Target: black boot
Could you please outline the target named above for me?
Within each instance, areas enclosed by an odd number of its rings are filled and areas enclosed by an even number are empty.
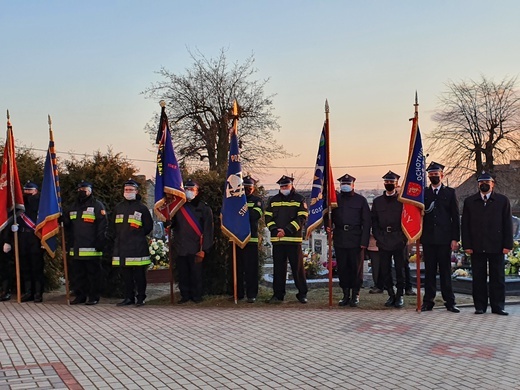
[[[42,294],[42,286],[40,282],[35,282],[34,295],[34,302],[36,303],[40,303],[43,301]]]
[[[353,289],[352,293],[352,297],[349,302],[350,307],[357,307],[359,304],[359,291],[354,291]]]
[[[396,308],[400,308],[404,307],[404,299],[402,295],[397,295],[399,296],[396,296],[394,305]]]
[[[343,289],[343,294],[344,294],[343,298],[339,301],[338,305],[341,306],[346,306],[349,304],[350,298],[350,289],[346,288],[348,289]]]
[[[11,296],[9,288],[9,282],[8,280],[4,280],[2,283],[2,289],[1,287],[2,292],[0,295],[0,301],[6,301],[10,300]]]

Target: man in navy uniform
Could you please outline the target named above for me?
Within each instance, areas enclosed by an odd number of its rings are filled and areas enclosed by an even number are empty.
[[[347,173],[338,179],[340,183],[340,192],[337,197],[337,202],[338,206],[332,210],[333,235],[333,240],[338,269],[339,282],[343,292],[343,297],[339,302],[339,306],[344,306],[349,305],[355,308],[359,303],[359,293],[362,282],[359,277],[359,271],[363,264],[363,260],[361,254],[362,249],[367,248],[370,235],[371,218],[370,211],[366,198],[354,192],[355,180],[357,179]],[[352,297],[349,296],[352,291]]]
[[[383,176],[385,191],[382,195],[374,199],[371,212],[372,214],[372,231],[378,247],[380,256],[381,275],[384,281],[384,285],[388,292],[389,297],[385,304],[388,307],[394,306],[398,308],[404,307],[404,300],[403,296],[405,288],[405,277],[404,272],[405,262],[404,249],[407,243],[407,239],[401,228],[401,220],[403,205],[397,198],[397,192],[396,188],[400,176],[390,171]],[[392,257],[395,264],[397,293],[393,288],[392,265]]]
[[[237,291],[238,299],[244,299],[244,280],[245,282],[245,293],[248,303],[255,303],[258,292],[258,287],[259,249],[258,224],[263,215],[263,204],[261,198],[254,194],[256,181],[248,175],[243,178],[243,183],[247,200],[247,204],[249,212],[251,235],[249,242],[243,249],[237,247]]]
[[[510,202],[506,196],[494,192],[495,181],[489,173],[483,172],[477,178],[479,189],[477,193],[465,199],[462,216],[462,245],[466,253],[471,256],[472,280],[472,290],[475,309],[475,314],[483,314],[487,311],[488,295],[492,313],[500,315],[509,315],[505,310],[505,282],[504,255],[510,252],[513,247],[512,218]],[[487,283],[487,271],[489,267],[489,295]]]
[[[308,290],[303,262],[302,243],[303,228],[308,217],[308,210],[304,197],[296,192],[293,186],[293,178],[284,175],[277,182],[280,187],[279,193],[269,199],[265,211],[265,223],[271,234],[271,241],[273,245],[273,263],[274,267],[273,288],[274,293],[268,303],[278,303],[284,301],[288,260],[290,264],[295,285],[298,290],[296,297],[300,303],[307,304],[307,294]]]
[[[425,282],[424,287],[425,291],[421,311],[431,311],[435,304],[437,267],[439,271],[441,293],[447,310],[454,313],[461,312],[456,306],[451,280],[451,252],[457,250],[460,233],[458,203],[454,189],[446,186],[442,183],[444,166],[435,162],[431,162],[426,170],[431,185],[426,188],[424,197],[425,205],[425,214],[423,220],[423,232],[421,237],[425,266]]]

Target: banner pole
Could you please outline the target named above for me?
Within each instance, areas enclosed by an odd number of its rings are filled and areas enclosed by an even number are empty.
[[[327,236],[328,248],[327,261],[329,273],[329,281],[328,285],[329,289],[329,309],[332,308],[332,292],[333,288],[332,265],[332,247],[333,243],[332,236],[333,235],[332,228],[332,208],[328,201],[327,203],[328,223]],[[325,175],[329,175],[330,162],[329,137],[330,124],[329,123],[329,107],[328,100],[326,100],[325,105],[325,113],[326,117],[325,124],[325,137],[327,145],[326,146],[327,153],[326,160]],[[330,194],[326,195],[330,198]]]
[[[172,237],[172,233],[170,228],[167,228],[168,246],[169,271],[170,294],[170,303],[173,305],[175,302],[174,289],[174,285],[173,268],[172,263],[173,263],[171,247]]]
[[[422,304],[421,300],[421,288],[420,267],[421,259],[420,248],[420,244],[418,239],[416,242],[416,268],[417,290],[417,305],[416,309],[418,313],[421,313],[421,308]]]

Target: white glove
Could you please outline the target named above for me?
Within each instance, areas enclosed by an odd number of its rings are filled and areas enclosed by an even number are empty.
[[[11,228],[12,232],[17,232],[19,227],[17,226],[19,225],[12,225]]]
[[[7,252],[11,251],[12,248],[10,244],[6,243],[4,243],[3,248],[3,252],[5,253],[9,253]]]

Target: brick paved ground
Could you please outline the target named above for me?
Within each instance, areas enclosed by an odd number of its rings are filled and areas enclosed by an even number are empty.
[[[464,308],[459,315],[441,309],[419,314],[411,308],[390,311],[306,309],[302,307],[256,308],[252,305],[242,304],[235,309],[158,306],[117,308],[113,305],[103,304],[93,307],[56,304],[18,304],[9,302],[0,304],[0,389],[54,388],[87,389],[99,388],[130,389],[154,388],[193,389],[231,388],[260,389],[282,388],[293,389],[454,389],[520,389],[520,306],[507,306],[512,315],[504,317],[491,314],[475,315],[472,307]]]

